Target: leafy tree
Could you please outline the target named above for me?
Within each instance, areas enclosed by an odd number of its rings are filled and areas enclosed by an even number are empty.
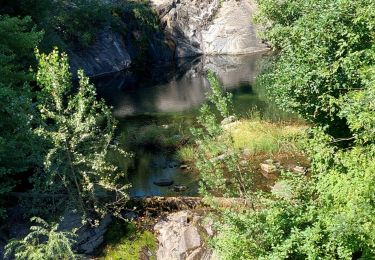
[[[108,159],[108,153],[113,150],[125,156],[125,152],[117,147],[112,141],[116,125],[110,109],[101,100],[97,100],[94,86],[89,83],[89,79],[85,77],[82,71],[78,71],[79,82],[76,94],[73,88],[66,54],[60,54],[56,48],[49,55],[37,53],[39,64],[37,75],[37,81],[41,89],[38,99],[38,107],[44,123],[37,129],[37,133],[48,141],[51,145],[45,158],[43,172],[35,178],[36,189],[43,192],[62,193],[67,192],[73,205],[85,214],[86,220],[93,216],[93,211],[100,214],[104,214],[109,210],[115,212],[124,205],[127,197],[126,191],[127,185],[117,184],[124,175]]]
[[[15,176],[28,170],[37,163],[38,159],[39,153],[31,128],[31,123],[33,116],[33,112],[31,100],[32,95],[29,83],[33,76],[28,67],[32,64],[32,57],[33,50],[40,41],[43,33],[37,31],[33,26],[29,17],[21,19],[15,17],[3,16],[0,15],[0,115],[1,119],[0,124],[0,199],[10,191],[12,190],[15,184]],[[0,217],[2,214],[4,210],[0,210]]]
[[[347,128],[346,119],[338,116],[341,110],[339,98],[350,92],[363,89],[365,81],[360,72],[368,66],[375,64],[374,47],[375,36],[373,32],[375,27],[375,3],[371,0],[352,1],[348,0],[334,1],[330,0],[316,1],[305,1],[301,0],[285,1],[258,0],[260,11],[257,20],[265,29],[261,34],[278,52],[272,66],[264,76],[265,81],[279,106],[290,111],[296,112],[309,121],[327,127],[327,132],[337,137],[349,137],[350,133]]]
[[[30,220],[38,225],[30,227],[30,232],[26,237],[21,240],[11,240],[5,248],[5,257],[7,257],[18,260],[38,260],[43,259],[47,260],[60,259],[78,259],[72,250],[72,245],[74,242],[75,235],[69,232],[58,231],[58,225],[50,225],[42,219],[35,217]]]

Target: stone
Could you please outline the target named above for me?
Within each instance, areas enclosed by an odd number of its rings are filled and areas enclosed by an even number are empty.
[[[227,125],[236,121],[236,117],[234,116],[230,116],[226,118],[224,118],[221,122],[221,124],[222,126]]]
[[[262,170],[263,171],[267,173],[273,173],[277,171],[277,167],[275,165],[266,163],[261,163],[260,166]]]
[[[112,217],[108,214],[99,222],[98,226],[94,227],[87,224],[82,224],[81,214],[77,211],[73,210],[65,213],[62,218],[58,226],[58,230],[63,231],[74,231],[77,236],[76,242],[74,246],[78,252],[87,254],[91,254],[103,243],[104,239],[104,235],[109,225],[112,221]]]
[[[301,174],[306,174],[307,170],[305,167],[299,166],[294,166],[296,167],[292,168],[292,170],[294,173]]]
[[[184,164],[183,164],[179,166],[181,167],[179,168],[184,169],[188,169],[188,165]]]
[[[69,56],[69,60],[72,73],[75,75],[78,69],[84,69],[86,75],[91,77],[122,70],[129,68],[132,63],[132,61],[127,49],[123,38],[120,33],[114,32],[111,28],[107,27],[97,35],[96,40],[92,45],[87,48],[78,50],[70,49],[67,52]]]
[[[178,192],[182,192],[187,190],[189,188],[187,186],[183,185],[175,185],[173,188],[174,191]]]
[[[205,232],[205,229],[201,225],[201,221],[202,217],[190,211],[179,211],[168,215],[165,219],[160,220],[154,227],[154,229],[157,234],[158,245],[157,254],[157,259],[164,260],[181,260],[183,259],[198,260],[202,259],[213,260],[211,250],[207,249],[204,244],[201,237],[200,232]]]
[[[158,186],[171,186],[174,182],[173,180],[169,179],[160,179],[153,182],[153,183]]]

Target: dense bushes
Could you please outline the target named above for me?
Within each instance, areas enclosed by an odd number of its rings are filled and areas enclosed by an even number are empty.
[[[32,132],[33,115],[32,98],[32,93],[29,84],[33,78],[33,74],[29,71],[29,67],[32,62],[32,55],[34,47],[41,41],[42,33],[37,31],[33,26],[29,17],[22,19],[6,16],[0,16],[0,119],[0,181],[1,185],[0,190],[0,200],[2,200],[3,195],[8,193],[15,186],[17,175],[23,173],[29,170],[39,162],[38,153],[38,145],[35,137]],[[0,218],[3,212],[0,206]]]
[[[341,137],[350,135],[347,130],[346,119],[339,116],[341,108],[340,98],[349,92],[363,89],[367,83],[362,73],[367,67],[375,64],[374,47],[374,35],[375,21],[374,16],[375,2],[370,0],[352,1],[334,1],[330,0],[318,1],[281,1],[259,0],[260,13],[257,19],[260,24],[267,29],[261,34],[279,52],[273,65],[263,78],[280,107],[299,113],[302,117],[310,121],[327,127],[330,134]]]
[[[289,195],[243,192],[253,185],[246,172],[241,175],[240,166],[233,168],[225,160],[212,166],[212,161],[198,160],[198,166],[202,166],[204,194],[209,199],[218,189],[232,191],[232,187],[239,187],[234,194],[248,201],[250,206],[237,210],[233,207],[218,215],[216,225],[217,235],[212,242],[222,259],[373,259],[375,255],[375,133],[374,75],[375,57],[375,10],[374,1],[331,1],[277,1],[259,0],[259,11],[258,20],[264,28],[263,37],[275,47],[276,55],[261,79],[280,106],[295,112],[313,124],[305,138],[303,146],[311,161],[311,174],[307,176],[283,172],[282,186]],[[203,128],[198,144],[207,154],[215,149],[208,150],[204,147],[223,147],[224,143],[217,119],[212,112],[203,111],[206,120],[201,121]],[[223,172],[227,168],[226,173],[236,173],[228,180]],[[209,129],[218,129],[213,132],[206,128],[208,122],[213,122]],[[210,146],[205,145],[209,137],[211,141]]]

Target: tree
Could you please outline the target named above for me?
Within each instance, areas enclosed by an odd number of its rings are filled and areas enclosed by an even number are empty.
[[[124,157],[128,155],[116,146],[112,141],[114,134],[116,122],[112,116],[111,111],[102,100],[97,100],[94,86],[89,83],[89,79],[85,77],[83,71],[78,72],[79,81],[78,90],[74,91],[66,54],[60,54],[56,48],[49,55],[37,53],[39,63],[37,75],[37,82],[41,89],[38,98],[38,107],[44,123],[35,131],[51,144],[45,157],[43,171],[35,179],[35,189],[45,192],[58,193],[67,192],[74,207],[81,211],[85,214],[86,219],[92,218],[96,213],[103,214],[109,211],[116,212],[123,206],[127,198],[126,190],[127,185],[117,183],[125,175],[109,161],[108,154],[112,151],[121,153]]]
[[[32,133],[31,124],[33,117],[33,110],[31,101],[32,95],[31,89],[29,83],[33,76],[29,69],[32,62],[32,56],[33,50],[41,40],[43,34],[35,29],[32,25],[30,18],[26,17],[22,19],[0,15],[0,115],[1,119],[0,124],[0,199],[9,192],[11,191],[16,183],[15,178],[17,175],[25,172],[38,163],[39,151],[34,137]],[[0,216],[5,212],[0,207]]]
[[[257,20],[264,29],[261,34],[264,39],[270,42],[278,53],[270,68],[263,78],[274,98],[280,107],[297,113],[310,122],[326,127],[326,132],[337,137],[350,137],[351,133],[348,131],[346,119],[338,115],[341,109],[339,101],[340,97],[350,92],[363,89],[365,81],[360,72],[368,66],[375,64],[374,47],[375,36],[373,32],[375,27],[375,3],[371,0],[352,1],[348,0],[336,1],[329,0],[317,1],[305,1],[301,0],[285,1],[258,0],[260,10]]]

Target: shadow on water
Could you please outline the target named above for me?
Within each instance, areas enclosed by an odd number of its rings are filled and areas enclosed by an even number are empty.
[[[230,56],[213,56],[182,60],[176,63],[170,63],[155,65],[150,68],[145,68],[140,71],[128,71],[111,74],[95,79],[95,83],[98,89],[98,94],[105,99],[108,104],[114,107],[114,116],[120,120],[120,131],[126,132],[129,127],[139,127],[152,124],[159,125],[175,123],[189,119],[193,121],[199,107],[206,100],[206,93],[210,91],[210,86],[205,76],[207,70],[213,71],[219,78],[225,90],[233,93],[235,113],[239,115],[247,115],[256,109],[266,120],[281,120],[290,119],[291,115],[281,112],[268,100],[266,90],[255,84],[255,80],[260,70],[260,66],[264,53],[257,53],[252,55]],[[159,151],[148,151],[137,151],[135,170],[128,175],[133,186],[131,190],[131,196],[162,195],[178,195],[170,188],[157,186],[152,182],[162,179],[173,179],[174,184],[185,185],[189,188],[186,192],[177,194],[190,195],[197,195],[198,176],[174,166],[175,160],[172,155],[163,153]]]

